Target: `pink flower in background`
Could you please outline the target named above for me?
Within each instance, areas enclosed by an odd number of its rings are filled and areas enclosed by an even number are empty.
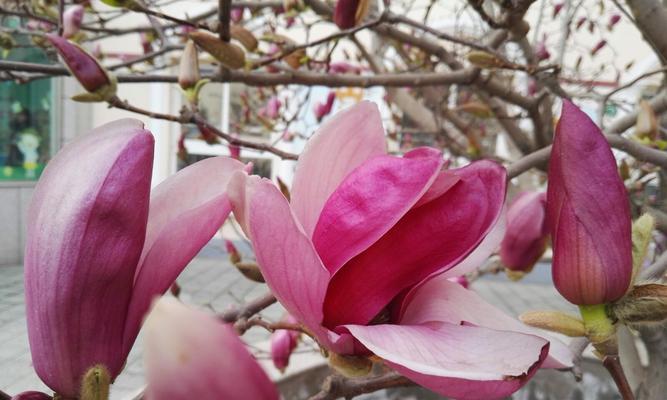
[[[334,91],[330,91],[327,96],[326,103],[319,102],[315,103],[314,108],[314,113],[318,121],[320,121],[332,111],[334,102],[336,98],[336,94]]]
[[[609,30],[612,30],[615,25],[621,20],[621,15],[619,14],[614,14],[612,15],[611,15],[607,26]]]
[[[89,368],[98,364],[107,369],[112,379],[121,371],[152,298],[165,292],[188,263],[216,232],[231,210],[224,188],[232,172],[244,169],[243,163],[223,157],[210,158],[189,166],[150,190],[153,158],[153,135],[136,119],[123,119],[102,126],[65,146],[49,163],[36,187],[28,213],[27,238],[25,257],[25,292],[29,339],[34,368],[45,384],[63,397],[78,397],[80,380]]]
[[[333,19],[334,23],[341,29],[348,29],[354,27],[359,22],[360,12],[360,6],[362,8],[367,7],[367,0],[337,0],[334,10]]]
[[[28,392],[23,392],[12,397],[10,400],[52,400],[52,397],[48,395],[41,392],[33,391],[26,391]]]
[[[289,363],[290,356],[297,346],[300,332],[294,330],[278,329],[271,334],[270,343],[271,357],[275,367],[283,373]],[[293,324],[298,324],[298,321],[292,316],[288,314],[283,320],[284,321]]]
[[[565,4],[564,2],[560,2],[562,3],[558,3],[553,6],[553,13],[552,17],[555,18],[559,15],[563,8]]]
[[[146,400],[240,399],[265,400],[278,400],[279,396],[276,388],[237,335],[232,325],[225,324],[218,319],[201,311],[190,309],[175,299],[165,297],[157,302],[146,322],[144,359],[147,383]]]
[[[84,15],[84,7],[81,5],[73,5],[75,6],[68,7],[63,16],[63,36],[66,38],[70,38],[76,35],[80,30]]]
[[[551,55],[546,46],[546,37],[545,37],[536,45],[535,54],[538,62],[543,61],[549,59]]]
[[[361,74],[361,68],[346,62],[331,62],[329,66],[328,72],[335,74],[347,73],[356,74]]]
[[[498,245],[504,232],[503,211],[506,171],[493,161],[478,161],[460,169],[446,170],[441,152],[432,148],[417,148],[400,157],[386,155],[384,131],[378,109],[373,103],[363,102],[334,115],[321,126],[298,159],[291,195],[291,205],[271,181],[239,172],[232,177],[228,190],[235,214],[253,244],[257,260],[267,284],[285,308],[332,353],[351,355],[377,355],[388,365],[415,382],[441,394],[458,398],[501,398],[519,389],[541,365],[560,368],[572,365],[572,353],[556,340],[551,345],[551,354],[548,358],[549,342],[535,335],[533,331],[484,302],[474,293],[449,280],[478,267]]]
[[[508,210],[507,217],[507,229],[500,248],[500,256],[503,263],[507,268],[514,271],[529,272],[544,252],[546,248],[548,233],[548,227],[546,223],[546,193],[534,192],[524,192],[515,198]]]
[[[457,283],[462,286],[462,287],[467,289],[469,287],[470,283],[466,277],[465,275],[461,275],[461,276],[449,278],[449,281]]]
[[[587,19],[584,15],[577,20],[577,21],[576,25],[575,30],[579,30],[583,24],[587,21]]]
[[[282,103],[277,96],[271,96],[268,100],[265,106],[257,112],[262,116],[264,116],[271,119],[275,119],[279,117],[280,113],[280,109],[282,105]]]
[[[593,56],[595,55],[607,45],[607,41],[603,39],[598,42],[590,52],[591,56]]]
[[[231,9],[230,14],[230,18],[234,23],[238,23],[242,21],[245,8],[246,7],[236,7]]]
[[[619,176],[615,160],[609,145],[600,130],[587,115],[568,100],[563,100],[563,109],[556,130],[549,169],[549,182],[547,196],[547,217],[551,231],[554,253],[552,270],[554,283],[559,292],[571,303],[579,305],[596,305],[615,301],[624,295],[630,284],[632,265],[631,219],[626,190]]]

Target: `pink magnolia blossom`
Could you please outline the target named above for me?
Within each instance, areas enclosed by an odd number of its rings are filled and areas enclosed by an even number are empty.
[[[66,38],[70,38],[76,35],[80,30],[84,15],[84,6],[80,5],[75,5],[70,7],[64,12],[63,19],[63,36]]]
[[[548,227],[546,223],[546,193],[541,192],[524,192],[518,196],[509,207],[507,215],[507,229],[500,248],[500,256],[503,263],[508,269],[515,271],[529,272],[544,252],[546,248],[548,233]]]
[[[271,334],[270,343],[271,358],[275,367],[283,373],[289,363],[290,356],[298,344],[299,332],[294,330],[279,329]],[[298,321],[292,316],[288,314],[283,320],[286,322],[293,324],[298,324]]]
[[[549,59],[551,55],[546,46],[546,38],[542,38],[544,39],[538,43],[536,47],[535,54],[536,57],[538,62],[541,61],[547,60]]]
[[[95,58],[80,47],[64,38],[53,34],[47,34],[46,37],[53,45],[56,49],[72,74],[88,92],[95,92],[110,84],[110,79],[107,73]]]
[[[366,100],[333,116],[320,127],[298,159],[291,194],[291,205],[271,181],[239,172],[233,175],[228,190],[234,213],[252,242],[260,269],[268,285],[281,303],[328,351],[344,355],[375,355],[406,377],[440,394],[462,399],[501,398],[520,388],[540,366],[561,367],[572,365],[572,354],[560,342],[553,341],[548,359],[549,342],[482,300],[476,294],[449,280],[476,268],[498,246],[504,232],[503,211],[506,173],[503,167],[491,161],[478,161],[460,169],[446,170],[441,152],[432,148],[417,148],[400,157],[387,155],[384,130],[378,108]]]
[[[280,110],[282,103],[277,96],[271,96],[268,100],[265,106],[259,110],[259,115],[272,119],[278,118],[280,114]]]
[[[626,190],[618,173],[615,159],[608,144],[600,130],[587,115],[568,100],[563,100],[563,109],[556,130],[549,169],[549,182],[547,194],[547,217],[551,232],[554,255],[552,271],[554,283],[560,294],[575,305],[595,305],[614,301],[624,295],[630,283],[632,268],[631,218]]]
[[[320,121],[332,111],[334,102],[336,98],[336,94],[334,91],[330,91],[327,96],[326,103],[319,102],[315,103],[314,108],[314,113],[318,121]]]
[[[231,9],[230,14],[230,18],[234,23],[238,23],[242,21],[245,8],[246,7],[236,7]]]
[[[277,390],[266,374],[246,348],[231,325],[223,323],[214,317],[201,311],[190,309],[175,299],[165,297],[157,302],[146,322],[144,360],[147,378],[146,400],[235,399],[262,400],[279,400]]]
[[[112,379],[118,375],[133,344],[152,297],[165,292],[188,263],[216,232],[230,212],[230,204],[224,189],[232,172],[245,168],[240,162],[222,157],[210,158],[189,166],[150,190],[154,142],[152,134],[136,119],[123,119],[102,126],[66,146],[50,161],[37,185],[29,208],[25,257],[25,292],[29,339],[34,368],[46,385],[64,397],[77,397],[83,376],[90,367],[101,363],[109,372]]]

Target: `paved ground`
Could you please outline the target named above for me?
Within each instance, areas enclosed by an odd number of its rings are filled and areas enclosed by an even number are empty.
[[[22,266],[10,267],[0,267],[0,390],[13,394],[26,390],[48,390],[39,380],[32,369],[27,338],[24,311]],[[229,307],[259,296],[265,292],[266,287],[249,282],[227,262],[227,256],[222,249],[219,242],[213,242],[207,246],[178,279],[182,289],[182,299],[189,303],[209,307],[219,312]],[[503,275],[475,282],[474,287],[485,298],[514,316],[531,309],[557,309],[565,311],[576,311],[574,307],[565,302],[549,284],[549,277],[547,266],[539,266],[532,277],[522,284],[510,283]],[[114,384],[112,392],[112,400],[129,399],[141,389],[143,384],[142,347],[140,337],[128,359],[127,367]],[[267,334],[260,329],[253,329],[244,336],[245,340],[256,348],[266,348]],[[281,308],[276,305],[266,310],[265,315],[270,319],[278,319],[282,313]],[[266,358],[266,354],[260,352],[260,358]],[[300,363],[311,362],[304,358]],[[270,375],[277,376],[274,370]]]

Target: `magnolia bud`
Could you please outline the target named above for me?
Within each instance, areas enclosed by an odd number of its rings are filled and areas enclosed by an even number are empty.
[[[333,17],[334,23],[341,29],[349,29],[360,23],[367,14],[370,4],[370,0],[339,0],[336,4]]]
[[[333,352],[329,352],[328,360],[331,367],[344,376],[350,378],[357,378],[366,376],[372,371],[373,363],[368,357],[341,355]]]
[[[621,20],[621,18],[620,14],[614,14],[610,17],[609,21],[608,26],[607,26],[609,30],[612,30],[615,25]]]
[[[229,260],[232,264],[236,264],[242,260],[242,258],[239,252],[236,247],[231,240],[225,239],[224,238],[225,248],[226,250],[229,255]]]
[[[198,81],[201,79],[199,65],[197,50],[195,44],[191,39],[186,44],[180,61],[178,83],[183,90],[194,88]]]
[[[502,66],[504,63],[499,58],[492,54],[488,52],[484,51],[475,50],[469,52],[466,56],[467,60],[472,64],[478,67],[483,68],[494,68]]]
[[[583,16],[578,19],[578,20],[575,27],[575,30],[579,30],[583,24],[587,21],[587,18]]]
[[[66,38],[70,38],[74,36],[79,32],[82,22],[84,14],[84,7],[81,5],[76,5],[71,7],[70,7],[64,12],[63,19],[63,36]]]
[[[600,40],[596,45],[591,51],[591,56],[593,56],[597,54],[601,49],[605,47],[607,43],[606,40],[602,39],[604,40]]]
[[[572,337],[583,337],[586,333],[584,323],[580,318],[556,311],[531,311],[522,314],[518,317],[524,324],[538,328],[555,332]]]
[[[33,391],[27,391],[13,396],[10,400],[52,400],[52,397],[48,395],[41,392]]]
[[[243,18],[244,11],[245,7],[234,7],[230,12],[230,17],[231,21],[235,23],[239,23]]]
[[[108,400],[109,396],[109,389],[111,382],[111,377],[106,367],[102,365],[95,365],[86,372],[82,380],[82,384],[80,396],[80,400]]]
[[[234,264],[241,273],[247,278],[255,282],[260,283],[266,283],[257,263],[253,262],[238,262]]]
[[[509,208],[507,214],[507,226],[505,235],[501,244],[500,254],[503,264],[510,270],[526,273],[531,271],[533,267],[545,251],[548,234],[548,228],[546,222],[546,193],[526,192],[516,197]]]
[[[256,50],[258,46],[258,42],[253,33],[241,26],[237,25],[233,25],[230,29],[231,38],[236,40],[242,44],[247,51],[252,52]]]
[[[242,68],[245,64],[245,53],[240,47],[232,43],[228,43],[221,40],[215,35],[205,32],[195,32],[190,33],[190,37],[197,45],[210,54],[228,68],[235,69]]]
[[[552,17],[554,18],[557,17],[563,8],[565,4],[563,3],[558,3],[553,6],[553,13]]]
[[[317,102],[314,107],[314,112],[316,117],[319,122],[327,115],[331,113],[336,95],[334,91],[330,91],[328,95],[325,103]]]
[[[636,286],[623,298],[619,301],[611,305],[610,311],[613,316],[624,324],[633,325],[641,325],[660,324],[667,320],[667,286],[660,284],[645,284]]]
[[[546,60],[550,58],[550,53],[547,48],[546,45],[545,40],[543,40],[538,43],[536,47],[535,54],[536,57],[538,62],[541,61]]]
[[[289,363],[289,360],[292,353],[297,346],[300,333],[299,331],[284,329],[279,329],[271,334],[271,356],[274,366],[283,373]],[[289,314],[287,314],[283,321],[293,324],[298,324],[298,321],[294,317]]]
[[[78,98],[83,101],[107,101],[116,95],[116,81],[99,63],[96,59],[80,47],[59,36],[52,34],[47,34],[46,37],[53,45],[56,49],[72,74],[87,91],[91,96],[86,96],[80,95]]]

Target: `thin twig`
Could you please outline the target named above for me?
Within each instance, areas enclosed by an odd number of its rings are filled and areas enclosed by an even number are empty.
[[[634,400],[634,395],[621,366],[620,359],[619,355],[608,355],[603,358],[603,365],[608,371],[612,377],[623,399],[624,400]]]

